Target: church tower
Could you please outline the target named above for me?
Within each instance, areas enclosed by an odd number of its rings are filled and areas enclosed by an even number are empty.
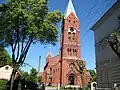
[[[75,10],[73,6],[73,4],[71,0],[69,0],[69,2],[66,10],[64,16],[62,28],[61,39],[61,45],[63,54],[63,58],[77,58],[75,59],[79,58],[80,59],[81,57],[80,52],[81,54],[80,47],[80,25],[79,20],[76,14]]]
[[[63,85],[80,85],[81,81],[80,77],[72,70],[70,68],[70,63],[71,63],[77,60],[81,60],[81,55],[80,40],[80,23],[75,11],[73,4],[71,0],[69,0],[67,8],[65,12],[62,26],[61,39],[61,71],[60,84]]]
[[[46,58],[46,66],[45,64],[43,75],[42,74],[43,82],[47,85],[51,85],[56,86],[60,83],[61,86],[72,85],[78,86],[82,86],[82,81],[80,76],[75,68],[72,68],[71,65],[74,61],[78,61],[79,60],[84,61],[81,59],[81,55],[80,38],[80,24],[79,19],[76,14],[75,10],[73,6],[72,0],[69,0],[66,11],[65,12],[62,24],[61,36],[60,45],[60,53],[58,55],[54,56],[50,55],[52,54],[50,53],[49,52]],[[86,73],[87,69],[85,69],[84,72],[84,84],[86,84],[87,85],[90,79],[91,78],[86,78]]]

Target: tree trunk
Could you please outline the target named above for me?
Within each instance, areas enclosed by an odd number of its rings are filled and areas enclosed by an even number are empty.
[[[84,75],[82,74],[81,74],[82,86],[82,90],[86,90],[85,87],[84,79]]]
[[[11,79],[10,83],[11,81],[10,86],[10,90],[12,90],[14,81],[15,75],[15,69],[13,69],[11,77],[10,81]]]
[[[14,81],[14,75],[12,75],[11,78],[10,89],[11,90],[12,90],[13,85]]]

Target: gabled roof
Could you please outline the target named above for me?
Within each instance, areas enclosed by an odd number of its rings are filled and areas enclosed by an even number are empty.
[[[47,58],[51,58],[52,56],[51,52],[48,52],[47,57]]]
[[[68,5],[67,7],[64,15],[65,15],[64,18],[67,18],[70,14],[72,11],[76,17],[77,18],[78,18],[75,11],[72,1],[73,0],[69,0]]]

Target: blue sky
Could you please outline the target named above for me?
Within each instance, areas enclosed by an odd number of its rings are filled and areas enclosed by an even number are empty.
[[[77,14],[80,21],[80,31],[81,35],[80,38],[81,42],[81,46],[82,52],[81,50],[82,58],[82,59],[86,61],[87,63],[87,68],[90,69],[95,69],[95,56],[94,39],[94,35],[93,31],[89,30],[92,26],[110,7],[114,4],[116,0],[72,0]],[[59,53],[59,50],[60,46],[58,41],[56,44],[56,46],[47,45],[47,47],[46,48],[38,43],[36,45],[32,45],[30,49],[25,62],[29,63],[31,66],[37,69],[38,65],[38,56],[39,56],[43,57],[41,59],[40,70],[43,71],[43,68],[46,62],[46,56],[49,51],[51,51],[52,55],[54,56]],[[60,10],[63,14],[65,11],[69,0],[49,0],[48,4],[49,8],[49,11],[58,10]],[[23,69],[28,72],[31,67],[25,67]],[[60,34],[61,28],[61,24],[60,23],[58,27],[59,31],[59,36]],[[7,50],[11,55],[11,49],[9,48],[7,48]],[[0,3],[3,3],[5,1],[1,0],[0,1]]]

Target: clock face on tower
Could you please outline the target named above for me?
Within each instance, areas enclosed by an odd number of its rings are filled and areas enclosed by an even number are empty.
[[[68,33],[75,34],[76,34],[76,29],[72,27],[71,26],[68,30]]]

